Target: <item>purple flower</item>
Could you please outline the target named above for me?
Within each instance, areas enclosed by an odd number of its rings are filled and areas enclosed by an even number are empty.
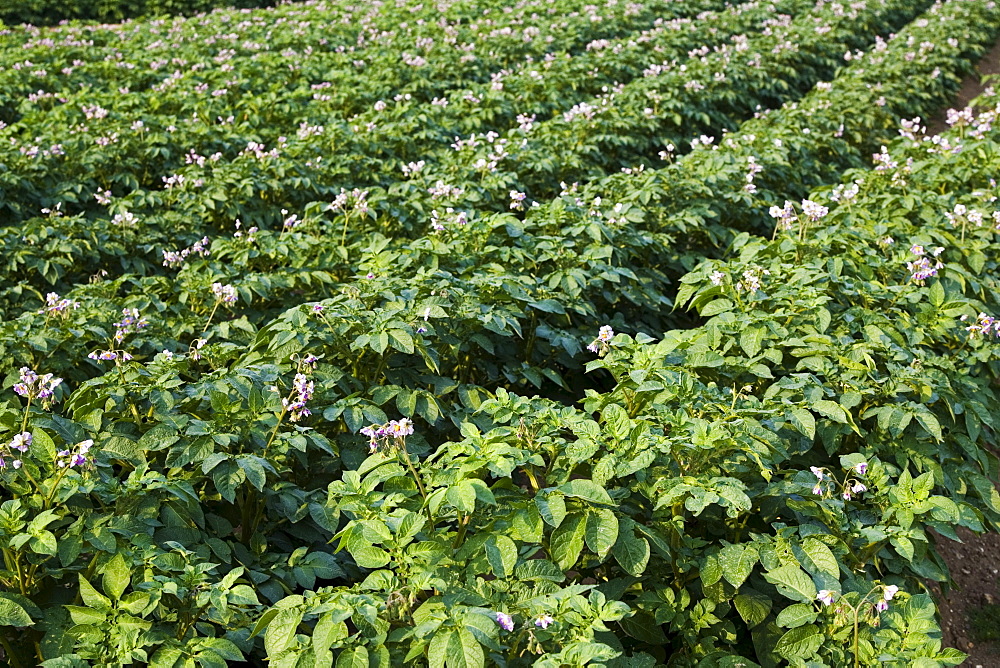
[[[868,468],[868,462],[862,462],[857,464],[853,467],[855,472],[859,475],[866,475]]]
[[[311,415],[311,411],[306,407],[306,403],[311,399],[314,391],[314,384],[305,374],[297,373],[293,381],[293,391],[290,397],[282,399],[282,404],[286,411],[290,412],[290,418],[292,422],[297,422],[302,418]]]
[[[857,481],[851,488],[852,493],[861,493],[867,490],[867,487],[863,484]]]
[[[400,438],[414,434],[413,423],[408,418],[403,418],[397,422],[391,420],[386,430],[387,434],[396,438]]]
[[[235,287],[228,284],[224,285],[220,283],[213,283],[211,288],[218,301],[229,304],[237,302],[238,296]]]
[[[817,485],[813,487],[812,492],[815,495],[820,495],[822,494],[822,490],[821,486],[817,484]]]
[[[828,590],[823,589],[819,591],[816,599],[821,602],[826,606],[831,605],[833,601],[835,596],[835,592]]]
[[[554,622],[553,617],[547,614],[544,614],[535,619],[535,626],[540,628],[545,629]]]
[[[67,466],[71,468],[75,467],[82,466],[89,461],[86,456],[93,445],[93,440],[87,439],[75,445],[73,451],[67,449],[57,452],[58,459],[57,464],[61,469]]]
[[[45,374],[40,376],[34,371],[25,366],[20,369],[20,382],[14,384],[13,389],[15,393],[30,400],[38,397],[44,401],[49,399],[54,395],[54,391],[62,382],[62,378],[54,378],[52,374]]]
[[[514,624],[512,617],[505,613],[501,612],[496,612],[496,621],[500,627],[507,631],[513,631]]]
[[[886,611],[889,607],[888,601],[881,600],[876,603],[875,608],[878,612],[882,612]]]
[[[27,451],[32,442],[33,438],[31,432],[22,432],[14,436],[9,446],[12,449],[17,450],[23,453]]]
[[[809,469],[817,478],[820,482],[824,479],[824,475],[823,470],[817,467],[813,466]]]

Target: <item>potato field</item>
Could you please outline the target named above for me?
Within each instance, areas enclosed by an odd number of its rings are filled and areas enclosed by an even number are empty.
[[[944,643],[932,582],[946,589],[952,578],[938,548],[962,527],[978,534],[1000,528],[997,449],[1000,408],[1000,81],[967,107],[951,110],[940,135],[925,129],[1000,35],[1000,7],[995,0],[320,0],[218,7],[214,0],[25,0],[0,11],[0,656],[10,668],[93,666],[335,668],[423,667],[816,668],[959,666],[966,655]]]

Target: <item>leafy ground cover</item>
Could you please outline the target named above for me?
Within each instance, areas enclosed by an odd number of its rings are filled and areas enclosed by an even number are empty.
[[[936,543],[998,526],[995,444],[996,230],[998,97],[992,89],[932,137],[920,125],[953,95],[963,75],[997,37],[1000,9],[989,1],[723,2],[680,0],[594,6],[560,2],[347,5],[317,3],[138,23],[6,29],[0,44],[0,178],[3,370],[0,637],[11,665],[343,665],[740,666],[958,665],[963,653],[945,646],[927,583],[951,581]]]

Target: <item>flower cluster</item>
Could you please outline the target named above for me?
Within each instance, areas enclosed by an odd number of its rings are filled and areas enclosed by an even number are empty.
[[[754,266],[745,270],[742,275],[742,278],[736,285],[737,290],[753,294],[762,288],[762,280],[764,276],[770,275],[770,270]]]
[[[100,352],[95,351],[88,354],[88,358],[98,361],[116,361],[120,359],[122,361],[128,361],[132,360],[132,356],[127,351],[121,350],[108,349]]]
[[[243,225],[241,219],[236,219],[235,224],[235,230],[233,234],[233,239],[243,239],[246,243],[251,244],[256,242],[256,235],[259,230],[258,227],[254,226],[249,227],[245,232],[241,229]]]
[[[7,468],[7,457],[11,458],[11,465],[14,469],[18,469],[22,466],[22,461],[18,456],[13,454],[13,451],[23,454],[28,450],[32,443],[33,438],[30,432],[27,431],[16,434],[13,438],[4,448],[0,453],[0,469]]]
[[[825,469],[813,466],[809,469],[818,479],[812,490],[813,495],[825,496],[828,492],[832,494],[837,485],[837,479]],[[841,487],[840,494],[844,501],[850,501],[854,495],[867,491],[867,486],[856,478],[847,477]],[[862,477],[866,475],[869,466],[865,461],[853,466],[850,470],[853,474]]]
[[[869,610],[877,616],[878,613],[885,612],[889,607],[889,602],[900,592],[900,588],[895,585],[879,585],[872,590],[862,599],[861,603],[865,603],[873,593],[878,592],[879,599]],[[827,607],[832,605],[837,595],[835,591],[823,589],[819,591],[815,599]],[[844,609],[838,609],[838,613],[843,613]]]
[[[113,216],[112,222],[114,225],[124,227],[135,227],[138,222],[138,217],[128,211],[124,211]]]
[[[50,373],[39,376],[35,371],[23,366],[20,370],[19,382],[14,384],[13,389],[16,394],[26,398],[30,401],[37,398],[47,403],[53,398],[55,389],[62,383],[62,378],[56,378]]]
[[[783,207],[771,206],[769,210],[769,215],[776,220],[777,229],[782,230],[791,230],[793,221],[797,219],[797,214],[795,210],[793,202],[786,200]]]
[[[218,301],[229,304],[237,302],[238,296],[235,287],[229,284],[222,284],[217,282],[212,284],[211,288],[213,293]]]
[[[754,156],[748,156],[748,171],[745,176],[746,185],[744,187],[744,191],[748,193],[753,194],[757,192],[757,187],[754,183],[755,176],[763,170],[763,166],[759,164]]]
[[[921,245],[913,245],[910,249],[910,253],[915,256],[915,260],[907,261],[907,268],[911,273],[911,280],[922,286],[924,281],[938,274],[938,270],[944,267],[942,262],[927,257],[927,252]],[[931,250],[932,257],[937,258],[945,249],[941,247],[937,247]]]
[[[86,456],[93,445],[93,440],[87,439],[75,445],[72,450],[68,449],[62,450],[57,453],[58,458],[57,465],[61,468],[71,468],[85,465],[89,460]]]
[[[804,214],[809,217],[810,222],[816,222],[823,218],[829,212],[828,208],[808,199],[803,199],[801,205]]]
[[[311,415],[311,411],[306,407],[306,403],[311,399],[314,391],[314,384],[304,373],[298,373],[294,378],[292,392],[288,397],[282,399],[282,404],[285,410],[290,413],[290,418],[292,422],[296,422],[303,418]]]
[[[515,210],[523,210],[526,193],[514,190],[509,191],[510,201],[510,209]]]
[[[170,268],[177,267],[184,263],[187,257],[192,254],[197,254],[203,256],[207,256],[211,253],[209,249],[210,241],[207,236],[188,247],[179,251],[162,251],[163,257],[163,266]]]
[[[991,334],[996,337],[1000,337],[1000,323],[995,318],[984,313],[980,313],[977,318],[976,322],[969,325],[966,328],[972,338],[979,336],[985,336]],[[968,316],[963,315],[961,319],[963,321],[967,320]]]
[[[361,434],[370,437],[370,452],[374,453],[380,450],[387,450],[394,447],[402,450],[405,444],[405,437],[414,434],[413,423],[409,419],[403,418],[398,421],[393,420],[382,425],[373,424],[360,430]]]
[[[615,334],[613,329],[610,325],[605,325],[600,328],[597,338],[587,346],[588,350],[603,357],[610,349],[610,342],[613,338]]]
[[[514,621],[512,615],[502,612],[495,613],[497,624],[506,631],[511,632],[514,630]],[[547,629],[556,620],[549,614],[543,614],[536,617],[534,621],[534,626],[543,630]]]
[[[127,335],[134,333],[148,326],[148,321],[143,317],[141,317],[137,308],[126,308],[122,310],[122,321],[114,323],[116,330],[114,337],[115,342],[121,343]]]
[[[51,292],[46,295],[46,305],[41,311],[47,315],[54,314],[66,318],[69,314],[70,309],[74,310],[80,308],[80,303],[73,300],[62,298],[57,293]]]

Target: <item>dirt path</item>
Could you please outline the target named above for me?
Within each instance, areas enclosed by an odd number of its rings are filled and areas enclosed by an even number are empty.
[[[962,82],[960,90],[950,106],[957,109],[961,109],[967,106],[969,102],[983,92],[985,88],[981,82],[981,77],[991,74],[1000,74],[1000,40],[993,47],[976,66],[977,73],[966,77]],[[948,128],[946,121],[946,114],[942,112],[937,117],[927,120],[928,134],[938,134]]]
[[[942,619],[943,639],[945,646],[956,647],[970,656],[961,666],[971,668],[1000,668],[1000,534],[994,533],[978,536],[964,530],[958,530],[963,542],[958,543],[938,536],[938,549],[948,565],[957,586],[946,596],[938,596]],[[985,90],[980,77],[990,74],[1000,74],[1000,40],[979,63],[974,74],[963,80],[961,87],[950,107],[961,109]],[[937,134],[947,129],[946,112],[942,113],[927,122],[928,134]]]

